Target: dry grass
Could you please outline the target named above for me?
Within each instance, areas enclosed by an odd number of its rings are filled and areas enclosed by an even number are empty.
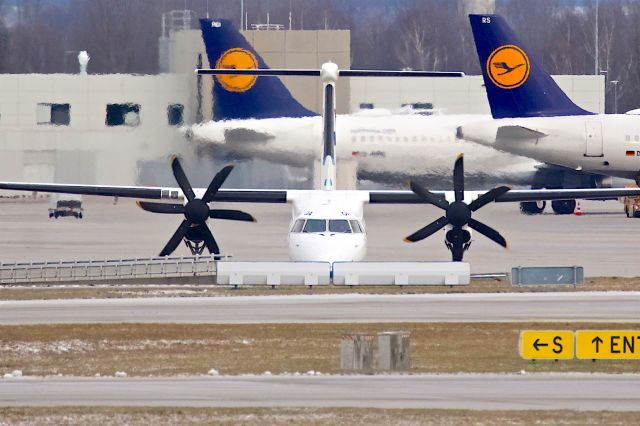
[[[327,286],[314,288],[298,287],[289,287],[271,288],[264,286],[234,289],[208,285],[132,285],[122,286],[116,281],[110,288],[107,282],[95,282],[91,285],[75,286],[56,286],[52,283],[50,287],[41,286],[35,287],[22,286],[18,287],[0,287],[0,300],[8,300],[94,298],[164,297],[234,296],[267,295],[322,294],[358,293],[375,294],[459,293],[542,292],[605,291],[640,291],[640,278],[601,277],[599,278],[588,278],[584,284],[577,286],[512,286],[508,278],[492,280],[475,280],[468,286],[453,287],[449,286],[407,286],[403,287],[383,286],[359,287]]]
[[[17,425],[50,425],[54,424],[77,425],[95,424],[106,425],[147,425],[152,424],[175,425],[231,425],[289,425],[293,424],[320,425],[364,424],[371,425],[440,425],[444,426],[465,425],[620,425],[637,424],[637,412],[586,412],[564,411],[480,411],[458,410],[415,410],[411,409],[399,410],[336,408],[152,408],[68,407],[39,407],[37,408],[0,408],[0,424]]]
[[[0,374],[19,369],[26,375],[51,375],[58,374],[83,376],[112,375],[117,371],[124,371],[133,376],[165,376],[206,374],[209,369],[216,368],[221,374],[306,372],[312,370],[328,373],[339,373],[339,345],[342,335],[349,333],[372,333],[391,330],[405,330],[411,333],[412,372],[517,372],[524,369],[529,372],[555,371],[605,372],[609,373],[640,372],[640,364],[632,361],[592,361],[582,360],[535,362],[521,360],[518,349],[519,334],[522,329],[596,329],[609,328],[640,329],[640,324],[536,323],[426,323],[403,324],[279,324],[271,325],[161,324],[40,325],[30,326],[0,326]]]

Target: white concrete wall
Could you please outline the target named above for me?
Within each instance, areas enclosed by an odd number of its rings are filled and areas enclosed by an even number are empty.
[[[439,109],[448,114],[489,114],[490,110],[482,76],[476,75],[459,78],[353,78],[351,82],[351,100],[350,107],[352,112],[358,111],[360,103],[373,103],[376,108],[398,109],[404,103],[429,102],[434,103],[434,108]],[[604,77],[589,75],[561,75],[553,77],[558,84],[576,104],[590,111],[604,113]]]
[[[138,161],[153,159],[184,149],[184,141],[176,128],[168,125],[167,106],[176,102],[185,106],[185,117],[190,113],[188,80],[182,75],[135,76],[131,75],[71,75],[65,74],[33,75],[0,75],[0,179],[21,181],[25,180],[112,184],[128,185],[136,182]],[[136,127],[105,125],[107,103],[140,103],[140,125]],[[70,123],[67,127],[37,123],[36,112],[38,103],[70,103]],[[70,166],[77,170],[71,174]]]

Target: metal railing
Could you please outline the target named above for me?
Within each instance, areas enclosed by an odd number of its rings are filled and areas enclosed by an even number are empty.
[[[0,284],[10,284],[79,281],[93,280],[163,278],[194,276],[208,276],[215,275],[217,271],[217,259],[212,256],[189,256],[182,257],[124,258],[120,259],[98,260],[55,261],[0,263]],[[225,256],[221,256],[222,261],[229,258]]]

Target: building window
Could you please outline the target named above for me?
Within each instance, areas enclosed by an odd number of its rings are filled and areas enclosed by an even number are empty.
[[[37,124],[42,125],[61,125],[68,126],[70,123],[70,104],[41,103],[37,103]]]
[[[107,104],[106,111],[106,117],[105,124],[108,126],[130,126],[134,127],[140,125],[140,105],[138,104],[126,103],[128,104]]]
[[[359,104],[359,109],[362,110],[367,110],[374,109],[374,104],[372,103],[365,102]]]
[[[181,104],[170,104],[167,109],[167,113],[168,123],[171,126],[181,126],[185,120],[183,120],[184,106]]]

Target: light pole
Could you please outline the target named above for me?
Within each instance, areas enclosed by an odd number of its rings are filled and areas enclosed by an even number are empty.
[[[599,0],[596,0],[595,13],[595,62],[594,75],[598,75],[599,65],[599,51],[598,47],[599,43],[598,36],[599,38],[598,15],[599,17]]]
[[[618,99],[617,98],[617,86],[619,82],[618,80],[613,80],[612,79],[611,84],[613,84],[614,90],[614,114],[617,114],[618,110],[617,103]]]
[[[600,113],[606,113],[606,88],[608,71],[606,70],[600,70],[599,72],[604,78],[604,83],[605,83],[603,88],[605,89],[603,97],[604,99],[604,105],[600,104]],[[603,86],[598,85],[598,92],[600,96],[600,88]]]

